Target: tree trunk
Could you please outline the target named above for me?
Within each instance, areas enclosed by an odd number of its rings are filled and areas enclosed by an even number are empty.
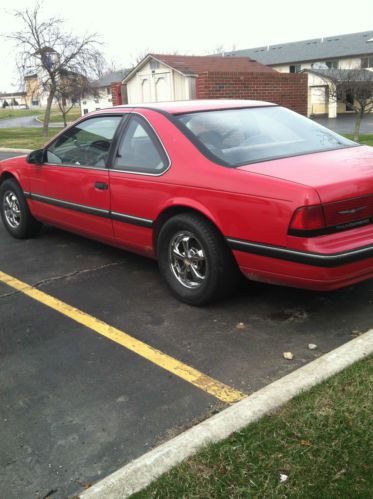
[[[355,115],[355,126],[353,138],[354,141],[359,142],[360,136],[360,129],[362,118],[363,120],[364,113],[360,111],[358,111]]]
[[[56,89],[52,88],[51,89],[48,96],[46,109],[45,112],[44,119],[43,134],[46,138],[48,136],[48,132],[50,117],[53,100],[55,94],[55,90]]]

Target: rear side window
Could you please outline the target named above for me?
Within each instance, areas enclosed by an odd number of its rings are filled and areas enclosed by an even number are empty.
[[[114,169],[137,173],[159,174],[166,170],[169,165],[169,161],[165,152],[159,140],[145,119],[137,115],[133,115],[130,119],[125,129],[118,148],[117,156],[114,163]]]
[[[222,165],[232,167],[280,158],[357,146],[357,144],[306,118],[287,109],[277,106],[265,106],[265,107],[208,111],[185,114],[176,116],[180,123],[182,131],[191,138],[204,154]]]

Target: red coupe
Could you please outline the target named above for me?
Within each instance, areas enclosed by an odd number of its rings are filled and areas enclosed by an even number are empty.
[[[178,298],[189,304],[201,305],[228,293],[234,288],[240,270],[248,279],[317,290],[331,290],[373,277],[373,149],[353,142],[285,108],[260,101],[192,101],[115,107],[90,113],[62,131],[41,150],[34,151],[27,156],[9,159],[0,163],[0,199],[1,215],[6,228],[14,237],[25,238],[36,234],[43,222],[158,259],[160,271],[169,287]]]

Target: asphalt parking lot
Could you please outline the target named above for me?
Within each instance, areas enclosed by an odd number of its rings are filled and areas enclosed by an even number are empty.
[[[331,293],[317,293],[246,282],[231,299],[203,308],[192,308],[177,301],[169,294],[159,275],[156,262],[49,227],[36,238],[25,241],[13,240],[0,225],[0,422],[0,498],[63,498],[72,496],[160,443],[227,406],[227,399],[249,394],[371,328],[373,316],[373,282],[366,282]],[[109,329],[107,338],[99,332],[103,327],[99,320],[119,331]],[[79,320],[81,311],[90,315],[84,325]],[[282,358],[287,350],[295,355],[291,361]],[[316,350],[308,349],[309,342],[318,345]],[[151,362],[152,348],[159,351]],[[72,312],[66,305],[76,307]]]

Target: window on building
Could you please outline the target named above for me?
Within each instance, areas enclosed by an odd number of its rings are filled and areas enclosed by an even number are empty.
[[[87,113],[89,112],[87,108],[86,107],[83,111],[84,116],[85,114],[89,114]]]
[[[111,93],[111,88],[109,87],[107,87],[107,95],[110,95]]]
[[[299,73],[301,70],[301,65],[299,64],[295,64],[297,65],[290,65],[289,70],[290,73]]]
[[[373,68],[373,56],[369,56],[371,57],[367,57],[361,58],[361,68]]]
[[[328,69],[338,69],[339,65],[339,61],[337,60],[327,60],[329,61],[325,61],[325,63]]]
[[[84,105],[88,104],[87,103],[85,99],[82,103]]]
[[[150,69],[153,70],[159,69],[160,65],[158,61],[154,60],[151,60],[150,63]]]

